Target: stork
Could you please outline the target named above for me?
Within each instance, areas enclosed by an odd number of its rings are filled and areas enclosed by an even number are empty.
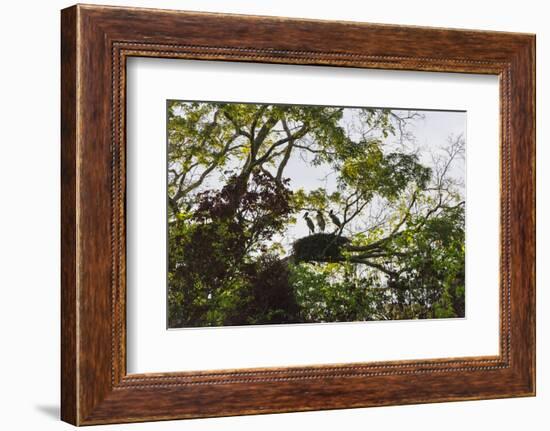
[[[313,222],[309,216],[309,212],[306,212],[303,217],[306,221],[306,222],[311,234],[313,234],[315,230],[315,227]]]
[[[333,223],[339,228],[343,227],[342,226],[340,219],[334,214],[332,208],[329,213],[329,216]]]
[[[318,225],[320,231],[323,232],[324,232],[326,224],[325,220],[321,211],[318,210],[316,216],[317,225]]]

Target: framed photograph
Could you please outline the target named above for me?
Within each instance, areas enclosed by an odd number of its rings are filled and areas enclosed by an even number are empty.
[[[528,396],[535,395],[535,39],[534,35],[81,5],[62,10],[62,347],[62,420],[82,425]]]

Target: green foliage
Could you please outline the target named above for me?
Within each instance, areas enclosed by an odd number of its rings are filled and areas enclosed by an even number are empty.
[[[464,210],[459,192],[435,174],[435,170],[421,163],[417,155],[387,147],[388,137],[396,135],[403,125],[392,111],[385,109],[354,109],[355,120],[362,130],[353,132],[345,125],[344,108],[307,106],[183,102],[169,101],[168,106],[168,314],[170,327],[428,318],[464,317]],[[313,165],[325,167],[335,179],[336,191],[320,187],[314,190],[292,189],[284,170],[290,157],[306,157]],[[298,238],[288,250],[278,241],[306,210],[326,221],[326,231]],[[367,208],[383,208],[382,224],[370,220]],[[367,230],[351,227],[359,219],[371,227]]]
[[[392,280],[392,284],[396,289],[413,293],[416,297],[411,298],[422,301],[427,305],[414,317],[423,318],[431,318],[464,316],[465,311],[464,294],[465,254],[464,239],[464,210],[463,205],[455,208],[442,210],[438,217],[429,220],[417,219],[410,221],[413,228],[414,235],[401,235],[395,242],[395,246],[403,250],[413,250],[400,257],[400,263],[403,269],[399,276]]]
[[[316,265],[305,262],[290,266],[290,283],[293,287],[297,301],[300,306],[300,322],[333,322],[373,320],[377,318],[377,305],[383,300],[384,292],[375,287],[375,281],[370,279],[356,279],[353,275],[354,269],[352,265],[329,264],[323,265]]]
[[[190,219],[176,221],[169,226],[169,326],[246,324],[249,319],[255,319],[250,310],[258,291],[265,291],[265,283],[259,279],[270,276],[268,271],[276,269],[276,262],[270,260],[263,242],[282,229],[289,212],[289,191],[282,185],[270,183],[262,174],[256,174],[249,185],[243,187],[238,178],[231,179],[219,193],[205,192],[200,195],[196,211]],[[259,259],[253,259],[250,253],[256,245],[264,255]],[[248,309],[249,315],[242,312]]]
[[[341,183],[360,191],[366,196],[371,197],[376,194],[391,200],[398,198],[411,183],[422,189],[426,187],[431,175],[431,170],[419,163],[416,155],[410,154],[394,153],[384,154],[379,142],[371,142],[364,146],[359,154],[344,159],[341,166]]]

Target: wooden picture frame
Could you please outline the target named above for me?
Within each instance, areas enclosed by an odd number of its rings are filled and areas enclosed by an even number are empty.
[[[62,10],[61,43],[62,234],[61,417],[65,422],[81,425],[360,407],[525,396],[535,395],[535,35],[326,21],[79,5]],[[500,355],[492,357],[474,357],[319,366],[127,375],[126,369],[125,276],[125,64],[130,56],[312,65],[401,70],[454,72],[498,75],[500,79],[501,182]]]

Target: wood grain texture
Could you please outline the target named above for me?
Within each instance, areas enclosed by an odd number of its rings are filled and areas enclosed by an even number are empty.
[[[75,425],[372,406],[533,395],[535,390],[535,232],[534,54],[535,40],[533,35],[230,15],[78,5],[62,12],[62,419]],[[125,360],[125,270],[125,138],[126,58],[136,56],[234,61],[493,74],[500,76],[501,134],[501,334],[500,353],[497,357],[442,358],[430,360],[257,369],[126,375]]]
[[[72,8],[62,14],[61,31],[61,165],[61,251],[62,258],[61,275],[62,288],[61,293],[61,312],[62,316],[61,337],[61,416],[63,420],[72,423],[77,422],[78,399],[77,390],[77,339],[76,258],[77,254],[76,247],[76,139],[76,67],[77,61],[76,38],[77,30],[76,9]]]

